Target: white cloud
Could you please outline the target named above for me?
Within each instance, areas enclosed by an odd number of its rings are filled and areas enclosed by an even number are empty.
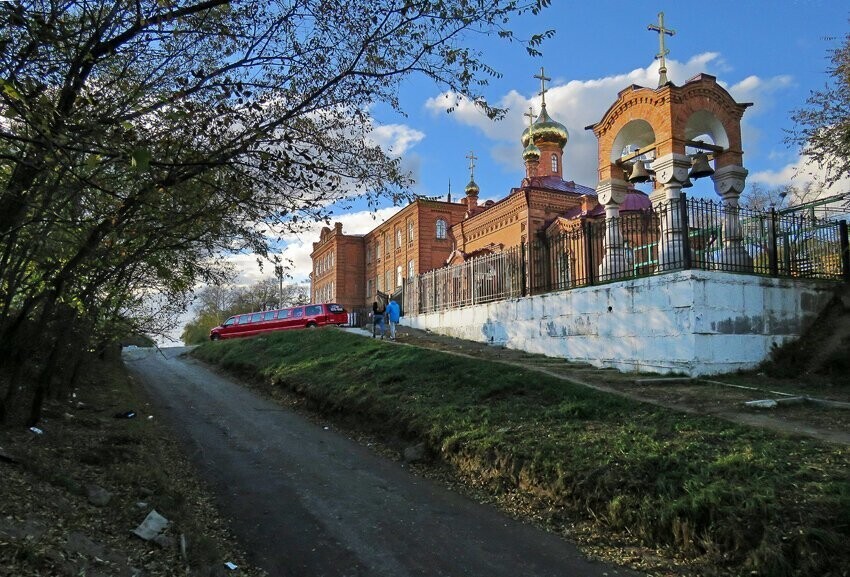
[[[794,79],[789,75],[780,75],[766,79],[751,75],[735,84],[730,86],[720,81],[717,82],[726,88],[737,102],[758,102],[757,106],[747,112],[749,116],[761,113],[774,105],[773,94],[794,86]]]
[[[827,170],[808,157],[803,156],[795,162],[787,164],[777,170],[769,170],[752,173],[748,177],[748,181],[761,183],[768,186],[777,186],[792,185],[798,187],[803,187],[809,183],[819,185],[826,181]],[[820,191],[819,198],[843,193],[850,189],[850,177],[845,177],[829,187],[825,187]]]
[[[377,125],[370,133],[369,137],[389,155],[397,157],[402,156],[412,147],[425,138],[425,133],[402,124],[388,124],[386,125]]]
[[[592,132],[584,128],[599,121],[622,89],[633,84],[650,87],[656,86],[658,81],[658,63],[654,61],[648,67],[635,69],[627,73],[583,81],[579,80],[551,84],[546,93],[547,109],[551,117],[567,126],[570,137],[564,153],[564,178],[594,187],[597,179],[597,140]],[[425,107],[434,114],[444,113],[447,107],[455,106],[449,117],[459,123],[479,129],[492,142],[490,155],[509,170],[521,170],[521,151],[520,136],[528,122],[524,116],[530,105],[539,113],[541,100],[539,95],[527,98],[513,89],[494,104],[510,109],[503,121],[491,121],[470,101],[452,93],[443,93],[425,101]],[[731,86],[730,93],[739,101],[751,101],[764,108],[772,104],[772,95],[793,84],[792,77],[783,75],[765,79],[751,76]],[[717,52],[706,52],[693,57],[686,62],[667,60],[668,77],[679,86],[701,72],[716,74],[728,71],[729,67]],[[749,133],[756,132],[750,126]],[[505,146],[509,141],[513,147]]]

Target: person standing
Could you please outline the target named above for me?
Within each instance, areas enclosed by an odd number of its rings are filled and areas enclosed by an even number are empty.
[[[401,313],[399,305],[396,301],[390,300],[386,309],[386,314],[388,318],[390,331],[390,340],[396,340],[396,327],[400,319]]]
[[[380,330],[380,336],[382,340],[384,337],[384,310],[379,308],[378,302],[374,301],[372,306],[373,324],[373,339],[378,333]]]

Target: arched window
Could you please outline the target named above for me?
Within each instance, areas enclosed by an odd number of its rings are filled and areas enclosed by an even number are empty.
[[[557,174],[558,170],[558,159],[556,154],[552,154],[551,157],[552,174]]]
[[[446,239],[447,229],[446,221],[442,219],[438,219],[436,222],[436,239]]]

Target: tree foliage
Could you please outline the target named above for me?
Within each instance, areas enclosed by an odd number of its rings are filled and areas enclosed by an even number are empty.
[[[496,32],[513,40],[506,23],[517,13],[540,10],[549,0],[233,0],[62,0],[0,2],[0,366],[13,376],[0,402],[0,421],[14,402],[22,365],[34,350],[45,350],[48,358],[69,333],[83,330],[80,348],[87,349],[120,330],[152,330],[176,317],[172,313],[198,282],[220,282],[227,275],[216,259],[225,251],[248,250],[267,255],[267,231],[296,232],[308,221],[330,219],[330,206],[351,197],[403,196],[409,178],[373,141],[369,107],[379,100],[399,109],[398,83],[416,72],[471,98],[493,117],[501,113],[481,99],[480,89],[496,72],[462,42],[469,34]],[[530,38],[526,48],[533,54],[546,34]],[[151,311],[150,302],[167,308]]]
[[[830,185],[842,179],[850,177],[850,34],[848,32],[839,48],[830,51],[829,81],[823,89],[813,91],[807,101],[807,106],[796,111],[793,116],[796,128],[789,138],[789,142],[801,147],[803,154],[811,158],[826,173],[825,184]]]

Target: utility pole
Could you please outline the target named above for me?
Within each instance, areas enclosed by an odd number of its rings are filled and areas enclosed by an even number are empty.
[[[278,308],[283,308],[283,299],[282,295],[283,291],[283,279],[284,269],[282,265],[278,264],[279,265],[275,265],[275,273],[278,279],[279,288],[278,299]]]

